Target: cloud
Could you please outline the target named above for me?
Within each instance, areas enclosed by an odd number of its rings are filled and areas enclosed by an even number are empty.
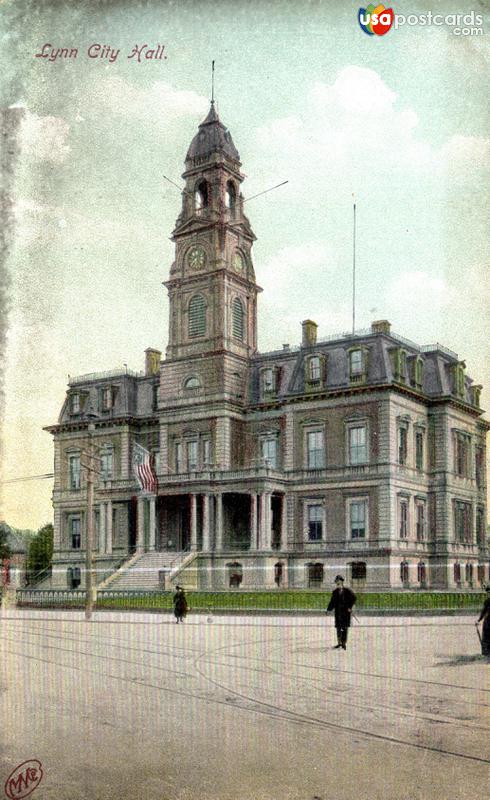
[[[139,88],[117,76],[101,78],[94,84],[86,101],[87,106],[94,105],[101,106],[116,115],[144,119],[162,124],[169,120],[190,115],[204,114],[208,110],[209,100],[193,91],[180,91],[163,82],[155,82],[148,88]]]
[[[36,161],[45,161],[59,164],[64,162],[70,153],[70,148],[67,142],[70,130],[69,124],[62,118],[54,116],[48,116],[42,117],[30,112],[26,109],[23,114],[20,129],[22,154]]]
[[[455,288],[450,286],[443,277],[436,276],[421,270],[416,270],[398,275],[387,287],[384,298],[385,307],[389,309],[391,315],[399,320],[403,320],[406,324],[410,324],[415,310],[419,319],[424,317],[428,319],[434,314],[436,315],[442,313],[453,304],[457,303],[458,293]]]
[[[414,108],[398,108],[398,96],[373,69],[349,65],[340,71],[332,84],[317,81],[309,88],[301,113],[273,120],[256,130],[257,145],[270,155],[272,149],[277,155],[272,167],[283,171],[292,160],[299,165],[307,183],[318,180],[337,183],[340,178],[343,185],[356,185],[362,173],[365,184],[369,179],[378,181],[383,174],[392,177],[392,169],[407,168],[416,171],[431,162],[433,155],[431,147],[417,137],[419,120]]]
[[[453,135],[440,149],[437,155],[439,165],[448,169],[485,168],[490,168],[490,139],[486,139],[481,137],[474,137],[459,135]]]

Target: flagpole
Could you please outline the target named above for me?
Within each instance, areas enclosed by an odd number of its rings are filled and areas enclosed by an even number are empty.
[[[353,272],[352,295],[352,330],[353,336],[355,333],[355,312],[356,290],[356,204],[354,201],[353,208]]]

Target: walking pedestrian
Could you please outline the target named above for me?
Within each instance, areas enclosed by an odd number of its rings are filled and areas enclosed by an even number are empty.
[[[352,590],[344,586],[344,579],[341,575],[337,575],[335,579],[335,588],[332,593],[330,601],[326,613],[334,609],[335,620],[335,624],[337,635],[337,644],[335,648],[341,648],[346,650],[348,631],[350,626],[352,609],[356,601],[356,595]]]
[[[187,599],[184,588],[178,585],[175,588],[175,592],[173,597],[174,613],[176,619],[176,623],[183,622],[188,610],[188,606]]]
[[[486,586],[486,591],[487,595],[482,608],[479,618],[475,624],[477,625],[482,622],[481,646],[483,655],[490,658],[490,584]]]

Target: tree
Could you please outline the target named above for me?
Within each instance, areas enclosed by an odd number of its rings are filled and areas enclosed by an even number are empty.
[[[0,565],[5,560],[10,559],[10,549],[8,543],[8,535],[9,531],[8,526],[4,523],[0,523]]]
[[[53,525],[49,523],[39,529],[29,545],[26,567],[28,582],[30,583],[38,573],[50,566],[53,553]]]

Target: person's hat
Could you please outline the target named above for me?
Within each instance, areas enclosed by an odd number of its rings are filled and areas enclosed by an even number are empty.
[[[343,576],[339,575],[338,574],[335,578],[335,582],[339,581],[344,582],[344,580]]]

